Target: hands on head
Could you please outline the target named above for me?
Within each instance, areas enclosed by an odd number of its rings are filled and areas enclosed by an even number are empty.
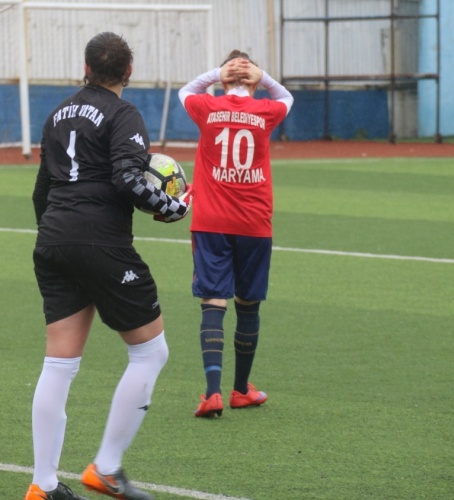
[[[221,83],[226,84],[236,82],[247,85],[254,85],[258,84],[262,77],[262,70],[248,60],[243,58],[236,58],[229,61],[221,67]]]

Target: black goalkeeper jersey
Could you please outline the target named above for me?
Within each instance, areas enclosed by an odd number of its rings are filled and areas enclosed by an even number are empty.
[[[55,244],[93,243],[102,245],[129,246],[132,241],[132,215],[134,208],[134,201],[128,185],[134,177],[134,171],[142,170],[147,158],[149,139],[143,119],[136,108],[105,88],[97,86],[86,86],[60,104],[49,116],[44,126],[41,147],[41,163],[33,196],[39,228],[37,244]]]
[[[49,116],[44,126],[41,147],[41,162],[33,195],[34,207],[39,228],[37,245],[91,244],[113,246],[129,246],[132,242],[132,216],[135,206],[142,206],[164,214],[172,199],[146,181],[142,174],[148,156],[149,138],[144,122],[137,108],[118,97],[115,93],[102,87],[88,85],[60,104]]]

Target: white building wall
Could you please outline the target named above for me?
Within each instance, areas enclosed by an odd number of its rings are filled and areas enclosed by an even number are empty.
[[[74,4],[74,9],[48,8],[33,8],[42,0],[24,0],[25,20],[21,18],[17,0],[0,1],[0,41],[2,52],[0,60],[0,83],[17,83],[20,75],[20,23],[24,22],[25,28],[28,78],[30,84],[78,84],[82,81],[85,44],[90,38],[101,31],[113,31],[124,36],[134,51],[135,58],[131,87],[163,87],[169,82],[177,87],[203,72],[221,63],[232,49],[247,51],[255,61],[277,79],[315,77],[313,85],[322,86],[320,78],[326,74],[330,76],[352,76],[351,81],[344,80],[331,84],[331,88],[347,88],[381,84],[389,84],[389,80],[373,81],[374,76],[388,74],[392,71],[391,38],[394,34],[394,69],[396,74],[418,72],[419,21],[415,19],[395,21],[393,34],[390,19],[359,21],[353,19],[329,22],[328,51],[325,46],[326,24],[319,19],[308,22],[294,22],[289,19],[306,18],[373,16],[389,16],[393,2],[397,13],[415,15],[419,13],[421,0],[286,0],[102,0],[103,10],[91,10],[80,6],[96,4],[97,0],[55,0],[60,5]],[[412,135],[418,96],[414,82],[399,86],[401,94],[397,100],[395,121],[400,135]],[[204,13],[133,11],[136,5],[198,5],[211,6],[212,33],[210,37],[208,14]],[[356,81],[354,76],[370,75],[370,82]],[[117,11],[112,6],[119,3],[128,6],[127,10]],[[281,25],[281,12],[286,21]]]
[[[107,7],[104,11],[85,10],[33,9],[26,10],[26,28],[29,76],[32,82],[57,81],[64,83],[79,82],[83,73],[83,51],[86,43],[96,33],[109,30],[124,35],[134,50],[135,60],[132,84],[161,85],[169,79],[177,83],[185,82],[207,69],[207,49],[212,48],[213,64],[219,64],[234,47],[245,51],[276,78],[281,76],[324,75],[326,71],[333,75],[383,74],[390,71],[390,24],[389,20],[369,21],[346,21],[330,23],[328,68],[325,64],[325,34],[323,22],[284,22],[282,67],[280,63],[280,0],[111,0],[102,0],[103,6],[118,3],[134,5],[151,4],[212,5],[213,37],[209,40],[207,30],[207,15],[200,13],[165,13],[116,11]],[[17,80],[19,73],[18,7],[0,4],[0,40],[2,51],[0,62],[0,81]],[[391,0],[329,0],[329,16],[389,15]],[[396,25],[397,39],[415,41],[401,44],[404,48],[397,56],[398,66],[406,71],[415,71],[418,27],[417,21],[403,21]],[[321,17],[325,16],[325,0],[282,0],[284,18]],[[419,0],[394,0],[400,13],[418,12]],[[80,5],[87,2],[83,0],[57,0],[57,3]],[[32,6],[41,0],[25,0]]]
[[[273,38],[268,32],[268,20],[269,6],[273,7],[273,1],[263,0],[158,0],[102,0],[103,5],[119,3],[128,4],[173,4],[190,5],[199,4],[212,6],[213,34],[212,40],[208,38],[208,18],[206,13],[194,13],[117,11],[107,8],[103,11],[94,10],[26,9],[26,26],[29,78],[32,83],[55,81],[62,83],[79,82],[83,74],[83,52],[88,39],[102,31],[112,31],[123,35],[133,49],[135,57],[132,84],[161,85],[168,80],[180,83],[188,81],[198,74],[211,68],[207,68],[207,50],[211,47],[214,65],[219,65],[233,48],[245,51],[264,68],[270,70],[270,54],[275,50],[268,47]],[[8,7],[0,5],[0,40],[3,56],[0,60],[0,81],[15,81],[19,75],[18,59],[19,47],[18,41],[19,13],[17,5]],[[65,4],[72,3],[76,6],[87,2],[76,0],[63,0]],[[26,0],[31,6],[40,0]]]
[[[328,26],[328,60],[325,62],[325,24],[322,19],[327,15],[332,18],[365,17],[380,17],[391,16],[391,0],[329,0],[327,13],[325,0],[283,0],[283,15],[285,19],[283,34],[283,52],[282,73],[284,77],[335,75],[381,75],[391,72],[391,23],[389,19],[359,20],[332,20]],[[394,33],[396,46],[395,59],[395,72],[417,72],[418,20],[396,20]],[[415,15],[419,12],[419,0],[395,0],[396,12],[400,14]],[[301,18],[317,18],[322,20],[307,22]]]

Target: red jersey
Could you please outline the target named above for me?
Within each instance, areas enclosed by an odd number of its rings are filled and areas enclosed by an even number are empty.
[[[209,94],[193,94],[186,97],[184,104],[188,113],[200,130],[200,137],[197,151],[193,181],[194,197],[191,231],[211,232],[259,237],[272,237],[271,221],[273,208],[272,177],[269,148],[270,136],[273,130],[287,115],[287,107],[283,102],[267,99],[257,99],[247,96],[227,95],[216,97]]]

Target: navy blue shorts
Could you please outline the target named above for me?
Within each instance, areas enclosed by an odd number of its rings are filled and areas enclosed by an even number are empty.
[[[118,248],[89,245],[68,245],[62,246],[35,247],[34,254],[35,274],[43,300],[43,307],[47,325],[77,313],[89,305],[94,304],[103,322],[115,331],[129,331],[154,321],[161,314],[156,285],[147,265],[133,248]]]
[[[260,301],[265,300],[267,295],[272,246],[272,238],[252,237],[193,231],[192,236],[192,248],[194,267],[192,290],[194,297],[230,299],[235,296],[247,301]]]

